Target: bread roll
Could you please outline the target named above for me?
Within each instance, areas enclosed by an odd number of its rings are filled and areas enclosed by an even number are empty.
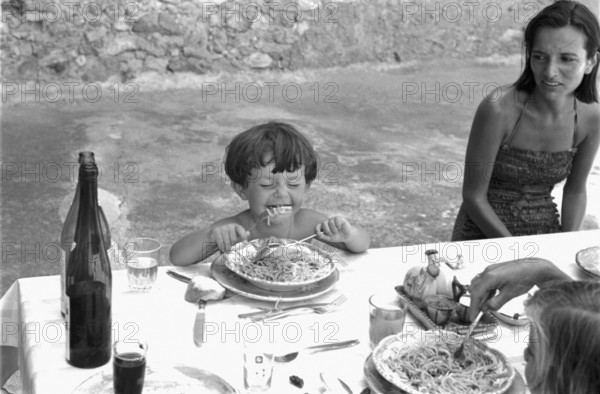
[[[213,279],[202,275],[199,275],[192,278],[191,282],[189,282],[186,290],[185,297],[185,301],[197,303],[201,299],[206,301],[211,300],[219,300],[224,298],[226,289]]]

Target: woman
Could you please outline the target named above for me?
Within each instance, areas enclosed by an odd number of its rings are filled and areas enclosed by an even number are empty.
[[[524,353],[526,364],[525,373],[529,388],[533,394],[581,394],[600,393],[600,283],[592,281],[573,281],[549,261],[541,259],[529,259],[525,261],[514,261],[490,265],[479,275],[474,278],[470,286],[471,300],[470,317],[473,318],[478,313],[481,300],[493,289],[499,290],[498,294],[488,302],[483,308],[496,310],[511,298],[526,293],[534,284],[540,288],[533,296],[525,302],[525,312],[531,322],[530,327],[529,344]]]
[[[502,87],[492,93],[479,105],[472,126],[467,148],[463,189],[463,202],[455,223],[452,240],[465,240],[579,230],[586,208],[586,182],[600,142],[600,109],[597,96],[596,81],[600,43],[600,28],[596,17],[586,6],[573,1],[558,1],[544,9],[529,22],[524,35],[526,62],[524,71],[514,85]],[[560,221],[557,207],[551,195],[554,185],[566,179]]]

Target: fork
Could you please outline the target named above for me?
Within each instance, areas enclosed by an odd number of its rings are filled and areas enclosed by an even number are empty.
[[[325,305],[313,307],[309,307],[303,310],[299,309],[287,312],[282,312],[274,314],[270,316],[266,316],[263,320],[265,322],[276,320],[290,316],[304,314],[313,312],[319,314],[323,314],[328,313],[333,311],[347,300],[346,296],[342,294],[338,297],[329,303]]]
[[[245,231],[249,232],[254,229],[257,225],[265,219],[270,216],[273,216],[269,213],[269,209],[268,208],[263,212],[261,213],[255,223]]]
[[[470,325],[464,339],[458,349],[454,353],[454,357],[460,363],[465,360],[464,351],[464,347],[472,333],[474,329],[485,312],[484,307],[485,303],[495,295],[496,291],[494,288],[493,290],[489,291],[486,297],[481,303],[479,312],[474,320]]]
[[[297,244],[303,242],[305,242],[319,235],[321,235],[325,233],[322,231],[320,231],[312,235],[297,241],[293,242],[293,244]]]
[[[261,213],[255,223],[245,231],[251,232],[250,231],[252,230],[263,220],[269,217],[273,217],[283,213],[287,211],[287,209],[284,209],[280,207],[267,207],[264,212]]]

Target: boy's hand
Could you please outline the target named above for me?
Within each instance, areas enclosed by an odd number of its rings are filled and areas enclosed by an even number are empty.
[[[238,224],[227,224],[213,228],[209,233],[209,239],[215,242],[221,252],[230,250],[232,246],[240,242],[247,240],[249,235],[245,228]]]
[[[353,228],[347,219],[342,217],[336,216],[318,224],[315,228],[316,233],[323,232],[317,236],[317,238],[325,241],[334,242],[344,242],[348,241],[351,237]]]

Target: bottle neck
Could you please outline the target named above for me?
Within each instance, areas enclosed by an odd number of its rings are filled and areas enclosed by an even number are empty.
[[[87,243],[91,242],[96,243],[103,243],[101,233],[98,206],[97,178],[98,172],[95,164],[88,164],[80,166],[79,181],[80,189],[79,209],[76,230],[75,242],[78,243],[82,242]]]

